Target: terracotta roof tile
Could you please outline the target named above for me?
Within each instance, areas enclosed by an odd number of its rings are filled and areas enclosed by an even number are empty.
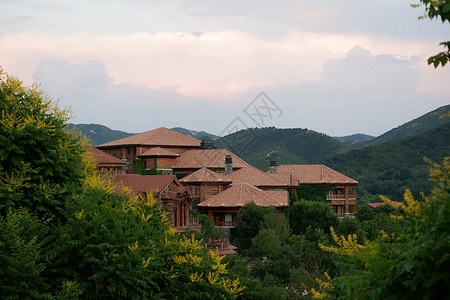
[[[158,147],[153,147],[143,152],[142,154],[138,155],[139,157],[152,156],[174,157],[179,157],[180,155],[170,150],[170,149]]]
[[[250,165],[246,166],[233,172],[224,178],[231,180],[233,184],[241,183],[242,182],[246,182],[252,185],[257,186],[269,186],[284,187],[289,186],[289,181],[285,182],[282,182],[270,174],[262,171]]]
[[[135,195],[144,194],[148,192],[155,192],[159,193],[165,190],[168,185],[175,179],[175,175],[150,175],[128,174],[120,174],[113,178],[113,181],[116,183],[122,184],[127,187],[131,188],[134,192]],[[119,188],[116,190],[119,191]]]
[[[330,183],[343,184],[357,184],[358,182],[328,167],[324,165],[319,164],[315,165],[281,165],[277,167],[277,173],[287,173],[293,175],[293,180],[302,184]]]
[[[259,206],[267,206],[282,207],[288,205],[288,198],[280,197],[281,193],[276,194],[267,192],[257,188],[254,186],[247,183],[239,183],[219,193],[206,200],[198,205],[201,207],[241,207],[252,202]]]
[[[197,182],[198,183],[203,182],[207,182],[212,183],[210,182],[219,183],[231,183],[231,180],[225,178],[224,174],[217,173],[208,169],[204,167],[199,170],[190,174],[190,175],[186,176],[179,180],[180,182],[185,183]]]
[[[107,166],[116,166],[120,167],[121,166],[125,167],[126,163],[120,159],[113,156],[101,150],[94,147],[88,147],[87,150],[93,154],[93,158],[94,158],[96,162],[98,167]]]
[[[181,146],[194,147],[200,147],[201,141],[192,137],[185,135],[164,127],[156,129],[113,141],[96,146],[99,147],[111,147],[125,145],[134,145],[157,146],[165,146],[174,147]]]
[[[226,149],[195,149],[193,150],[186,150],[177,158],[173,167],[175,170],[176,168],[183,169],[198,169],[204,167],[214,169],[225,169],[225,155],[231,155],[233,164],[233,169],[237,168],[241,168],[248,165],[246,162]]]
[[[386,204],[385,202],[382,202],[378,203],[367,203],[368,206],[372,208],[376,208],[378,207]],[[393,200],[392,205],[398,208],[399,207],[404,203],[400,202],[394,202]]]

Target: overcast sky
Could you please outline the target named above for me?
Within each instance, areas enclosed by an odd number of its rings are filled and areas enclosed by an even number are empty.
[[[128,132],[141,132],[164,126],[169,128],[177,126],[218,134],[222,134],[246,127],[273,126],[284,128],[307,128],[335,136],[363,133],[377,136],[410,120],[450,102],[450,66],[436,70],[426,64],[426,58],[443,50],[439,43],[449,39],[450,24],[416,18],[424,13],[423,8],[410,8],[410,0],[332,0],[310,1],[280,0],[276,1],[150,0],[99,0],[95,1],[29,0],[0,0],[0,63],[6,72],[20,78],[27,84],[37,83],[54,99],[60,99],[60,106],[71,106],[74,116],[73,123],[96,123]]]

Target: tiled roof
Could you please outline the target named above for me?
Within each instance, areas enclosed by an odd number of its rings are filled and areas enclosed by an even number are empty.
[[[226,183],[231,183],[230,179],[225,179],[225,175],[217,173],[208,169],[204,167],[188,175],[179,180],[180,182],[185,183],[189,183],[194,182],[198,183],[203,182]]]
[[[150,156],[157,156],[172,157],[176,157],[180,156],[180,155],[170,150],[170,149],[158,147],[153,147],[143,152],[142,154],[138,155],[139,157]]]
[[[252,185],[257,186],[278,186],[285,187],[289,185],[289,182],[282,182],[275,178],[269,173],[266,173],[250,165],[244,167],[229,174],[224,178],[231,180],[233,184],[241,183],[242,182],[246,182]]]
[[[328,167],[324,165],[318,164],[314,165],[281,165],[277,167],[277,173],[287,173],[293,175],[293,180],[302,184],[330,183],[343,184],[357,184],[358,182]]]
[[[367,203],[368,206],[372,208],[376,208],[378,207],[387,204],[384,202],[381,202],[377,203]],[[399,207],[404,203],[400,202],[394,202],[393,200],[392,205],[396,207]]]
[[[148,192],[155,192],[159,193],[165,190],[166,187],[175,179],[175,175],[150,175],[128,174],[120,174],[113,178],[113,181],[120,184],[121,183],[126,187],[131,188],[134,192],[135,195],[144,194]]]
[[[192,137],[185,135],[164,127],[159,128],[145,132],[131,136],[117,140],[102,144],[96,147],[111,147],[125,145],[135,145],[158,146],[181,147],[183,146],[192,147],[200,147],[201,141]]]
[[[269,206],[280,207],[288,205],[288,198],[281,197],[281,193],[277,194],[267,192],[257,188],[254,186],[247,183],[239,183],[215,195],[201,203],[197,206],[204,207],[241,207],[252,202],[259,206]]]
[[[192,150],[186,150],[177,158],[173,167],[174,169],[178,168],[185,169],[198,169],[203,167],[210,168],[225,169],[225,159],[226,155],[231,155],[233,165],[233,169],[237,168],[241,168],[248,165],[246,162],[226,149],[196,149]]]
[[[101,150],[94,147],[90,147],[86,149],[91,152],[96,162],[98,167],[107,166],[126,166],[126,163],[120,159],[113,156]]]

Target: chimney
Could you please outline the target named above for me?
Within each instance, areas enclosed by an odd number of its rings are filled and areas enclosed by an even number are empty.
[[[231,155],[226,155],[225,160],[225,175],[229,175],[228,174],[232,173],[233,169],[232,171],[232,159]]]
[[[213,149],[217,148],[217,147],[214,142],[213,140],[209,140],[203,139],[205,140],[201,140],[200,150],[201,149]]]
[[[276,160],[272,158],[271,160],[270,158],[269,165],[269,172],[272,173],[277,173],[277,165]]]

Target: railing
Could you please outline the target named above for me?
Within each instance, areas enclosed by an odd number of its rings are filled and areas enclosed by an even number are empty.
[[[205,248],[206,248],[214,250],[217,249],[228,249],[230,246],[229,242],[229,238],[206,238],[205,240],[204,238]]]
[[[188,217],[188,225],[195,225],[199,224],[199,218],[197,217]]]
[[[235,227],[237,225],[237,221],[214,221],[215,226],[224,227]]]

